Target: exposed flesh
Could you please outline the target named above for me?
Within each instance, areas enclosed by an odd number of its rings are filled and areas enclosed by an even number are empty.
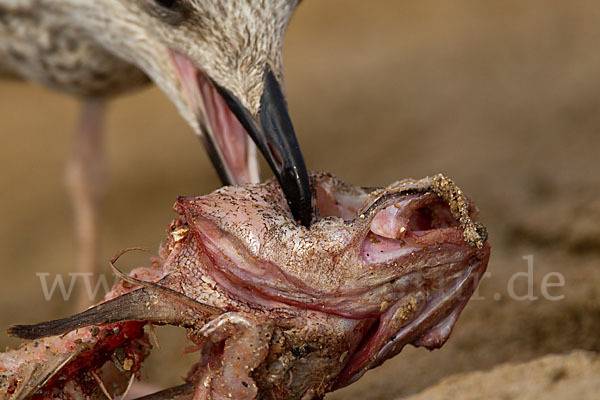
[[[277,183],[226,187],[206,196],[178,199],[174,210],[181,215],[172,222],[160,260],[151,268],[136,269],[108,295],[112,299],[76,316],[37,325],[12,327],[10,332],[52,347],[62,358],[64,366],[41,356],[26,356],[23,349],[0,354],[1,390],[32,394],[33,387],[43,397],[56,393],[56,377],[75,364],[81,376],[90,377],[102,366],[76,364],[83,351],[72,347],[77,339],[91,349],[107,339],[89,341],[89,325],[97,325],[124,330],[152,322],[187,327],[189,339],[199,351],[199,361],[190,372],[185,390],[199,399],[219,398],[311,399],[355,381],[365,372],[397,354],[407,344],[436,348],[444,344],[486,267],[490,250],[484,228],[478,223],[471,203],[450,180],[440,175],[420,180],[404,180],[376,190],[347,185],[329,174],[311,174],[316,215],[309,229],[295,223]],[[83,388],[98,396],[101,391],[88,385],[68,378],[63,386],[73,398],[82,398]],[[48,369],[43,379],[26,374],[31,365]],[[182,396],[183,387],[160,395],[164,399]],[[119,347],[147,340],[142,334]],[[115,385],[111,396],[123,392],[123,385]],[[144,358],[135,359],[135,372]],[[71,331],[68,335],[39,338]]]

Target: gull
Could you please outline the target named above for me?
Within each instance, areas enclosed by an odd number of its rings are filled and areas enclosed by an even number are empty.
[[[311,197],[307,171],[286,105],[282,59],[283,35],[300,0],[0,0],[0,77],[34,81],[54,89],[72,94],[81,100],[81,115],[66,172],[67,183],[74,205],[79,254],[78,264],[83,271],[95,270],[98,215],[104,192],[106,170],[103,143],[105,105],[110,99],[153,82],[169,97],[185,120],[202,141],[223,184],[240,184],[259,181],[257,147],[280,182],[295,219],[307,226],[311,218]]]

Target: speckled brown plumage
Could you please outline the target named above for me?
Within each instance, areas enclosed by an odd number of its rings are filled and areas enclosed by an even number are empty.
[[[223,181],[230,184],[259,180],[256,147],[240,123],[216,91],[216,86],[232,95],[252,118],[257,119],[265,86],[266,70],[283,86],[281,51],[284,33],[298,0],[232,0],[220,2],[204,0],[178,0],[170,2],[149,0],[0,0],[0,78],[15,78],[36,82],[83,99],[82,117],[67,170],[67,183],[74,201],[76,228],[80,252],[77,264],[82,272],[93,270],[98,215],[105,179],[102,126],[105,100],[153,82],[168,96],[194,131],[203,141]]]
[[[149,83],[149,79],[139,68],[113,55],[104,48],[87,32],[58,19],[50,13],[38,12],[30,12],[23,8],[4,8],[0,6],[0,73],[11,77],[36,81],[54,89],[82,97],[108,97],[122,93]]]
[[[165,13],[150,0],[0,0],[0,75],[18,77],[42,83],[59,90],[83,96],[109,96],[140,87],[151,79],[168,95],[197,134],[202,134],[197,112],[185,97],[169,54],[170,49],[184,54],[205,71],[216,83],[229,90],[253,113],[259,112],[265,66],[269,65],[278,79],[283,82],[281,51],[284,32],[297,4],[296,0],[232,0],[225,2],[182,0],[182,20],[177,20]]]

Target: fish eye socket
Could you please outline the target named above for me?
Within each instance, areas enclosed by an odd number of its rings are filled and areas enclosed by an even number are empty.
[[[187,9],[183,0],[143,0],[143,4],[146,11],[151,15],[170,25],[177,25],[183,22],[187,14]]]

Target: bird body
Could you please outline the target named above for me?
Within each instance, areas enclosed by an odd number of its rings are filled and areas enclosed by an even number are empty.
[[[84,97],[106,97],[139,87],[145,83],[146,76],[161,88],[173,102],[183,117],[204,142],[210,157],[224,183],[235,184],[259,181],[258,168],[253,142],[257,144],[282,185],[294,214],[307,225],[310,218],[310,193],[306,169],[285,104],[282,57],[283,36],[298,0],[63,0],[0,0],[0,72],[43,83],[54,88]]]
[[[311,219],[311,196],[307,171],[287,109],[285,98],[282,58],[283,36],[298,0],[0,0],[0,76],[34,81],[81,98],[83,102],[82,117],[67,171],[67,181],[74,201],[76,226],[83,251],[78,263],[84,271],[89,271],[94,258],[98,214],[105,178],[102,130],[105,99],[139,88],[152,81],[168,96],[197,135],[201,138],[216,169],[225,185],[259,181],[256,147],[260,150],[280,183],[296,220],[308,225]],[[149,140],[142,135],[140,141]]]
[[[160,10],[160,1],[146,0],[0,0],[0,53],[2,60],[2,69],[14,75],[45,84],[59,90],[84,96],[104,96],[138,87],[144,82],[143,75],[147,75],[171,98],[182,114],[198,134],[203,134],[195,110],[190,110],[189,99],[185,98],[172,58],[172,52],[183,54],[201,69],[216,83],[232,92],[251,113],[258,113],[263,86],[264,66],[268,63],[279,81],[283,81],[281,50],[284,33],[295,6],[296,1],[280,0],[271,1],[249,0],[214,1],[184,0],[185,10],[174,11]],[[181,13],[181,17],[170,16],[165,13]],[[263,13],[263,17],[252,14]]]
[[[0,75],[37,82],[54,89],[84,98],[107,98],[142,86],[150,82],[145,73],[136,66],[116,56],[106,49],[84,23],[79,26],[70,21],[67,15],[63,15],[46,2],[25,0],[17,1],[0,0]]]

